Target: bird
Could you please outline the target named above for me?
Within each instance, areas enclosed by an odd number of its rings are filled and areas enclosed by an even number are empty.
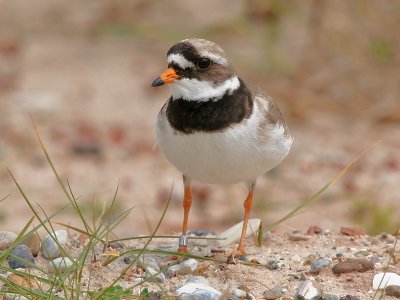
[[[204,39],[192,38],[177,42],[167,52],[168,69],[152,82],[152,87],[168,85],[172,94],[161,109],[156,119],[155,129],[156,133],[156,143],[168,161],[182,173],[184,190],[183,201],[183,221],[181,234],[179,240],[178,251],[182,253],[188,252],[188,242],[187,233],[189,213],[192,204],[191,183],[196,181],[208,184],[233,184],[243,182],[247,184],[248,192],[244,202],[244,215],[241,236],[238,245],[228,257],[232,259],[240,254],[246,254],[245,244],[246,232],[253,202],[254,191],[257,179],[279,164],[289,153],[293,140],[278,106],[269,95],[260,88],[249,84],[238,76],[225,51],[217,43]]]

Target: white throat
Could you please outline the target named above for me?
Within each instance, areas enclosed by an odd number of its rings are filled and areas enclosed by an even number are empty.
[[[182,78],[169,85],[172,95],[172,99],[183,99],[191,101],[207,101],[211,99],[217,100],[223,97],[223,95],[227,93],[232,94],[235,90],[239,88],[240,82],[237,76],[235,76],[228,79],[221,84],[217,85],[210,81],[200,81],[197,79]]]

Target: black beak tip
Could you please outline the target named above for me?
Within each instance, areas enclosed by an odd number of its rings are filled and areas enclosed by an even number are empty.
[[[164,82],[159,76],[158,78],[156,78],[153,82],[151,86],[154,87],[161,86],[165,83]]]

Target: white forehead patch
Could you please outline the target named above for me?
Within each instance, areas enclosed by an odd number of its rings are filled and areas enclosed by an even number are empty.
[[[227,92],[231,93],[240,87],[240,82],[237,76],[235,76],[228,79],[221,84],[217,85],[210,81],[201,81],[197,79],[182,78],[173,82],[172,84],[168,84],[171,90],[173,100],[174,99],[182,99],[190,101],[207,101],[211,99],[216,100],[220,99]]]
[[[173,62],[179,65],[182,69],[189,68],[193,68],[194,66],[194,64],[186,59],[183,55],[179,54],[169,54],[167,58],[168,65],[169,64]]]
[[[226,66],[227,64],[227,59],[221,56],[215,54],[208,51],[204,51],[202,54],[202,56],[209,58],[212,61],[223,66]]]

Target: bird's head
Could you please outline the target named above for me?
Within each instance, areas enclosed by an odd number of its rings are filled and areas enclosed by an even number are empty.
[[[236,90],[240,85],[239,80],[232,68],[228,59],[223,49],[218,45],[210,41],[202,39],[187,39],[177,43],[170,48],[167,54],[168,69],[155,79],[151,86],[155,87],[167,84],[170,86],[173,99],[182,99],[190,101],[206,101],[221,98],[225,93]]]

